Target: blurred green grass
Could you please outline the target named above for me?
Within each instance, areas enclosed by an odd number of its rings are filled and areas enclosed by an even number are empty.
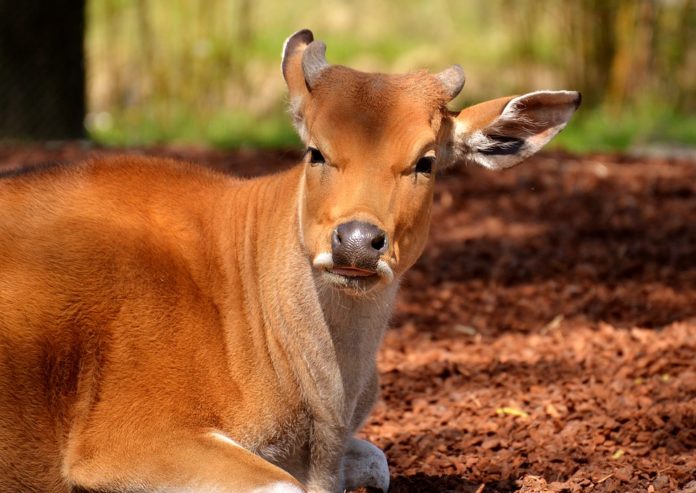
[[[285,87],[279,68],[281,46],[286,37],[299,28],[310,27],[327,44],[329,61],[369,71],[402,72],[425,68],[436,72],[455,62],[465,66],[467,86],[451,107],[456,108],[503,95],[558,88],[581,90],[586,96],[584,105],[552,146],[577,152],[626,150],[637,145],[665,144],[696,145],[696,117],[692,110],[694,89],[688,78],[693,63],[692,0],[659,3],[661,10],[645,11],[645,1],[625,2],[529,0],[490,0],[372,1],[364,0],[316,2],[297,0],[290,3],[273,0],[171,0],[165,3],[142,0],[89,0],[86,43],[89,111],[86,123],[92,139],[107,145],[145,145],[157,143],[206,144],[222,148],[299,146],[285,109]],[[595,25],[595,16],[612,14],[617,28],[609,45]],[[660,60],[645,62],[640,54],[648,41]],[[647,11],[652,32],[639,31]],[[613,58],[604,61],[601,49],[612,48]],[[597,37],[597,47],[586,40],[587,36]],[[593,56],[606,67],[593,66]],[[580,28],[591,31],[573,33]],[[585,15],[585,24],[577,21]]]
[[[548,148],[559,148],[578,153],[625,151],[638,147],[663,146],[696,146],[696,115],[681,114],[659,105],[645,104],[616,114],[602,108],[581,108],[564,130],[549,144]]]
[[[283,148],[296,147],[301,144],[284,111],[279,110],[277,115],[269,116],[259,119],[250,113],[225,111],[199,119],[183,110],[177,116],[166,120],[145,117],[141,114],[116,116],[116,121],[106,129],[92,128],[91,137],[101,144],[113,146],[146,145],[169,143],[186,144],[204,144],[219,148],[232,149],[243,147],[270,148]],[[664,145],[696,146],[696,116],[683,115],[661,108],[654,109],[638,108],[634,111],[613,115],[603,109],[581,108],[566,129],[549,144],[548,149],[564,149],[575,153],[624,151],[637,146]]]
[[[165,119],[150,115],[144,115],[139,112],[121,112],[107,118],[114,120],[105,125],[93,124],[90,130],[91,138],[101,144],[109,146],[142,146],[171,143],[178,144],[204,144],[219,148],[234,149],[243,147],[268,148],[286,148],[300,146],[300,141],[284,111],[280,109],[277,116],[259,118],[249,112],[221,111],[215,114],[197,115],[184,108],[174,110],[170,109],[171,115]]]

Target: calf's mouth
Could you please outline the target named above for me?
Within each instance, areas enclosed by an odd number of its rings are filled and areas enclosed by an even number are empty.
[[[312,263],[315,269],[326,272],[335,276],[355,281],[380,280],[390,284],[394,278],[393,270],[385,260],[379,259],[374,266],[344,264],[335,262],[332,253],[324,252],[315,256]]]

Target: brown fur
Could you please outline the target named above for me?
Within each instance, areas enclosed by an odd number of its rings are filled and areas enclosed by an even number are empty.
[[[295,179],[260,180],[242,187],[240,183],[188,165],[137,158],[123,158],[82,165],[62,172],[26,176],[1,182],[0,250],[5,252],[0,261],[0,341],[2,394],[11,397],[0,401],[0,442],[22,450],[23,456],[4,461],[0,480],[25,486],[40,479],[45,468],[57,472],[36,491],[51,491],[48,485],[90,476],[92,463],[108,479],[91,487],[110,487],[110,480],[132,473],[122,469],[137,456],[139,462],[188,438],[186,429],[201,433],[207,429],[234,430],[233,437],[252,449],[274,441],[277,424],[297,420],[296,385],[288,372],[280,382],[265,346],[263,327],[254,327],[262,316],[259,297],[249,294],[259,289],[257,267],[244,262],[256,245],[247,243],[250,237],[284,233],[266,223],[271,231],[255,230],[265,217],[291,228],[293,220],[281,211],[271,211],[275,199],[289,193],[285,201],[291,203]],[[261,331],[239,330],[230,335],[223,328],[230,325]],[[269,261],[283,262],[282,253],[268,252]],[[269,402],[261,398],[263,391],[278,396]],[[234,289],[244,279],[245,290]],[[182,437],[167,436],[179,429]],[[273,246],[263,240],[257,247]]]

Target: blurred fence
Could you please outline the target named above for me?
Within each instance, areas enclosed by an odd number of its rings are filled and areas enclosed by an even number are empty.
[[[84,50],[87,73],[87,126],[91,134],[107,142],[132,143],[182,139],[235,145],[241,142],[283,144],[293,133],[283,113],[285,89],[279,69],[280,49],[286,36],[306,26],[327,42],[329,62],[349,64],[363,70],[406,71],[424,68],[439,70],[453,63],[462,63],[468,76],[465,90],[454,106],[541,88],[570,88],[584,92],[583,118],[593,107],[612,118],[625,114],[629,123],[639,107],[647,122],[657,115],[685,115],[692,118],[696,111],[696,0],[379,0],[292,0],[87,0]],[[0,0],[0,135],[24,132],[23,128],[39,129],[34,135],[48,137],[81,133],[84,112],[80,39],[84,0],[53,2]],[[696,141],[692,121],[686,125],[684,134]],[[618,126],[607,119],[607,129]]]

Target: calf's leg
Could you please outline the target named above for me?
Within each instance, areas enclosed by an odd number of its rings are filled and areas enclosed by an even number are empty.
[[[95,448],[75,446],[69,456],[64,472],[69,482],[76,490],[120,492],[187,493],[302,493],[306,491],[298,481],[285,471],[247,450],[220,432],[212,431],[188,437],[178,437],[174,440],[139,439],[137,443],[130,442],[127,447],[119,446],[107,446]]]

